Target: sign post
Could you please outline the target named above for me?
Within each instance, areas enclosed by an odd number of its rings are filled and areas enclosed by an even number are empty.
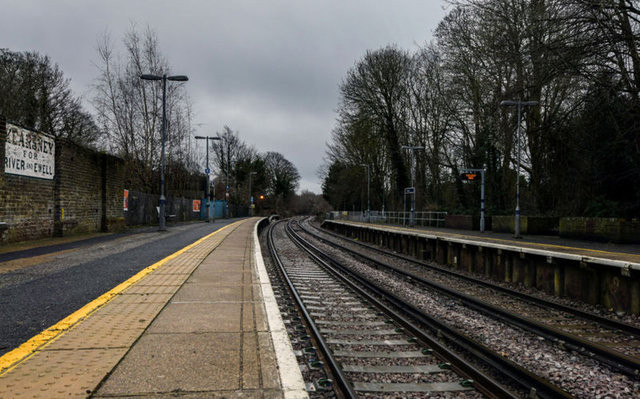
[[[129,197],[129,190],[125,189],[124,188],[124,192],[123,205],[124,211],[128,211]]]
[[[480,173],[481,181],[481,205],[480,228],[480,232],[485,232],[485,196],[484,192],[485,186],[485,169],[484,167],[481,169],[475,169],[471,168],[463,169],[459,179],[469,181],[475,181],[477,178],[477,173]]]
[[[406,187],[404,190],[404,213],[406,213],[406,196],[409,195],[411,196],[411,205],[410,224],[412,227],[415,223],[414,207],[415,201],[415,187]],[[403,215],[403,225],[405,225],[406,224],[404,222],[405,218],[404,214]]]

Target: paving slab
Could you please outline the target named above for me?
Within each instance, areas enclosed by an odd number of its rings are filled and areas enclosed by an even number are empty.
[[[241,337],[234,333],[222,333],[208,334],[144,334],[99,390],[98,395],[129,395],[150,394],[163,392],[167,393],[183,391],[197,392],[223,390],[240,390],[240,361]]]
[[[178,302],[229,301],[243,301],[244,290],[242,285],[234,285],[206,284],[192,284],[188,282],[174,295],[173,302]]]
[[[149,329],[148,333],[180,333],[184,334],[189,333],[216,332],[240,332],[242,303],[210,303],[196,302],[194,303],[170,303],[156,319]]]

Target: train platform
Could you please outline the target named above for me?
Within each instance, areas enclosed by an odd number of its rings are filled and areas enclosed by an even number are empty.
[[[552,296],[578,300],[601,307],[622,316],[626,314],[640,315],[640,248],[636,245],[620,245],[561,239],[554,237],[528,236],[518,239],[507,234],[485,233],[416,227],[408,227],[337,220],[325,220],[322,225],[336,232],[364,242],[377,244],[396,252],[435,262],[462,271],[481,275],[495,281],[518,284],[528,288],[534,288]]]
[[[488,231],[482,232],[476,231],[433,227],[411,226],[413,227],[340,220],[338,222],[342,223],[401,232],[411,232],[421,234],[440,239],[462,240],[472,242],[519,247],[543,251],[570,254],[590,258],[600,258],[623,262],[636,263],[640,264],[640,245],[626,244],[619,244],[563,238],[557,236],[535,235],[524,235],[520,238],[515,238],[513,234]]]
[[[0,398],[115,397],[210,397],[295,398],[307,397],[303,380],[267,276],[257,238],[257,218],[249,218],[227,225],[147,268],[0,358]]]

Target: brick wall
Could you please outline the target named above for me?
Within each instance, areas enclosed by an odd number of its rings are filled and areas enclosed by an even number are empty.
[[[18,241],[83,232],[106,231],[114,230],[124,227],[124,215],[122,201],[124,168],[123,163],[119,158],[84,148],[63,140],[56,140],[55,165],[55,179],[49,180],[6,174],[3,161],[0,173],[0,242]],[[0,117],[0,157],[5,158],[6,121]]]
[[[2,241],[19,241],[49,236],[53,233],[54,207],[54,181],[32,178],[9,174],[5,174],[5,164],[3,160],[2,164],[0,186],[0,222],[6,223],[2,236]],[[5,118],[0,118],[0,154],[5,160],[6,122]]]
[[[124,218],[122,200],[124,167],[121,159],[85,148],[64,140],[56,140],[56,190],[55,235],[65,235],[71,233],[102,231],[108,231],[124,226]]]
[[[6,207],[6,195],[5,187],[6,181],[4,175],[4,161],[0,162],[0,212],[6,212],[1,209],[2,208]],[[0,114],[0,159],[3,160],[5,159],[5,151],[6,129],[6,121],[4,117]],[[8,223],[5,221],[0,219],[0,242],[4,242],[8,239],[7,235],[8,233]]]

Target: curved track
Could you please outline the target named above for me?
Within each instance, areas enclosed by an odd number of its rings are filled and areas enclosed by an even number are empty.
[[[302,226],[306,233],[342,251],[346,251],[380,268],[391,270],[404,278],[410,278],[418,284],[423,284],[464,302],[479,311],[499,317],[504,321],[533,332],[553,341],[562,343],[581,352],[588,352],[601,361],[633,377],[640,375],[640,328],[533,296],[529,295],[457,272],[439,267],[369,245],[347,239],[334,233],[323,230],[310,231],[310,225],[304,222]]]
[[[273,259],[290,285],[290,289],[298,304],[317,345],[343,395],[351,397],[365,393],[375,396],[401,392],[403,396],[422,395],[426,392],[442,391],[466,397],[477,397],[481,393],[494,397],[513,397],[535,392],[539,397],[571,397],[568,393],[514,363],[498,353],[448,327],[445,323],[430,316],[393,293],[369,282],[366,277],[341,264],[334,255],[328,254],[307,240],[289,224],[280,223],[268,231],[270,249]],[[515,393],[506,389],[487,374],[487,370],[510,385],[519,387]],[[291,241],[297,245],[293,251]],[[457,354],[452,347],[464,355]]]

